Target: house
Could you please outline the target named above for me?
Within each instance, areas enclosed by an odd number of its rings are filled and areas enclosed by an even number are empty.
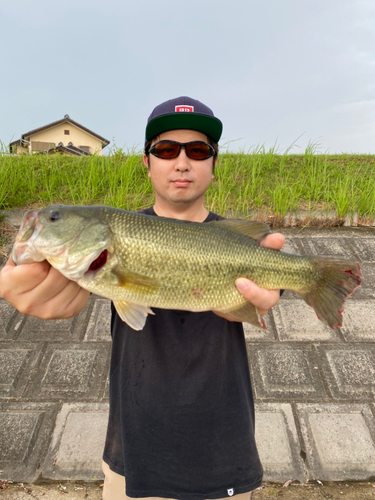
[[[63,119],[54,122],[30,131],[22,135],[19,140],[10,143],[10,153],[17,154],[24,154],[41,153],[54,154],[59,153],[73,155],[90,155],[95,153],[101,156],[103,148],[107,146],[110,142],[94,132],[74,121],[66,114]]]

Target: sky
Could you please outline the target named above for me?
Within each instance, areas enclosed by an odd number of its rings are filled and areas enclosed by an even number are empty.
[[[322,153],[375,153],[375,0],[65,0],[61,3],[50,0],[0,0],[0,140],[5,144],[20,138],[21,134],[60,119],[67,113],[74,120],[110,141],[112,146],[139,151],[143,148],[145,126],[152,109],[165,100],[184,95],[200,100],[211,108],[224,125],[220,146],[222,151],[248,151],[261,146],[283,152],[303,153],[308,145]]]

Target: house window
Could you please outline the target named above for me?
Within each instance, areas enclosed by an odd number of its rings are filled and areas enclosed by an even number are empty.
[[[31,141],[31,147],[32,151],[44,151],[49,149],[53,147],[57,144],[53,143],[38,141]]]
[[[70,135],[70,130],[64,130],[64,135]]]
[[[88,146],[79,146],[80,149],[88,153],[90,153],[90,147]]]

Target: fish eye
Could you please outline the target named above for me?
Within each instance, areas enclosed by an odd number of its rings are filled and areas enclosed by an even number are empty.
[[[50,214],[49,218],[51,222],[57,221],[60,217],[60,215],[58,211],[51,211]]]

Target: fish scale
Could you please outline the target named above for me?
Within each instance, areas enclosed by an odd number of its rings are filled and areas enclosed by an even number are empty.
[[[12,252],[14,262],[20,263],[46,259],[64,275],[78,282],[82,287],[99,295],[112,299],[119,315],[135,329],[142,329],[151,307],[197,311],[214,311],[229,313],[237,319],[264,327],[264,323],[255,307],[240,294],[235,285],[235,280],[240,277],[249,278],[261,287],[269,289],[290,289],[300,293],[303,299],[314,308],[319,318],[334,329],[340,326],[345,299],[361,284],[359,265],[354,262],[310,256],[299,256],[264,248],[258,244],[269,232],[268,226],[254,221],[228,220],[198,223],[139,214],[109,207],[76,207],[56,205],[41,210],[26,212]]]

